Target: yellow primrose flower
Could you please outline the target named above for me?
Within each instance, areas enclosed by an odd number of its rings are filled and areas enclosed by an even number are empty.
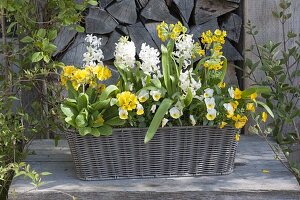
[[[221,129],[225,127],[227,124],[226,122],[222,121],[220,127]]]
[[[66,86],[67,84],[68,78],[67,80],[66,76],[62,75],[60,76],[61,84],[61,85]]]
[[[136,108],[138,103],[139,103],[136,95],[128,91],[127,91],[117,94],[117,96],[119,107],[120,107],[124,110],[129,111],[131,111]]]
[[[218,85],[219,88],[225,88],[226,87],[226,83],[224,82],[220,82]]]
[[[168,35],[168,26],[164,21],[158,25],[157,26],[157,32],[158,36],[163,42],[167,40],[169,36]]]
[[[80,84],[84,84],[88,82],[91,77],[90,78],[90,73],[86,70],[82,69],[84,70],[82,70],[79,69],[75,71],[74,74],[73,79],[76,80],[77,83]]]
[[[222,31],[218,29],[217,28],[214,32],[215,35],[217,36],[221,36],[222,35]]]
[[[248,119],[246,116],[241,116],[240,114],[236,114],[238,115],[232,117],[232,120],[236,121],[235,122],[235,128],[240,129],[244,127]]]
[[[80,86],[80,84],[76,81],[72,81],[72,85],[75,90],[77,91]]]
[[[254,101],[255,101],[257,97],[257,93],[255,93],[257,92],[253,93],[250,95],[250,99]]]
[[[77,69],[73,66],[64,66],[63,69],[63,75],[70,78],[74,75],[73,74]]]
[[[267,121],[267,118],[268,116],[266,112],[263,112],[262,115],[262,121],[265,122]]]
[[[97,65],[94,70],[95,73],[98,79],[101,81],[109,79],[112,75],[111,70],[106,66]]]
[[[237,87],[234,91],[234,98],[237,99],[241,99],[241,97],[242,91],[238,88]]]
[[[119,108],[119,115],[120,119],[124,119],[122,120],[128,119],[128,114],[127,110],[122,110],[124,109]]]
[[[235,139],[237,142],[240,140],[240,135],[237,133],[236,132]]]
[[[201,49],[197,50],[198,55],[200,56],[204,56],[205,54],[205,50]]]
[[[255,108],[254,103],[247,103],[246,108],[246,110],[253,112],[255,112]]]

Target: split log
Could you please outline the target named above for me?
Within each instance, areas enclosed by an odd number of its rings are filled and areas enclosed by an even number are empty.
[[[137,52],[141,52],[140,51],[142,43],[146,43],[148,45],[157,49],[157,47],[153,40],[152,39],[151,35],[149,33],[141,22],[139,22],[133,25],[129,26],[128,27],[129,35],[131,39],[135,44]]]
[[[110,5],[107,9],[108,12],[115,18],[120,22],[128,24],[132,24],[136,23],[137,19],[136,5],[134,0],[121,0],[123,1],[118,1]]]
[[[237,15],[233,13],[229,13],[231,14],[226,15],[223,22],[222,21],[221,29],[227,31],[227,38],[228,38],[233,41],[237,43],[239,41],[241,29],[242,27],[242,18]]]
[[[76,35],[78,33],[74,30],[68,29],[67,27],[63,27],[59,32],[55,40],[54,41],[54,46],[55,44],[57,48],[55,54],[54,52],[53,56],[56,56],[61,53],[65,51],[71,43]]]
[[[171,15],[169,10],[164,0],[150,0],[144,9],[142,10],[141,15],[147,19],[153,20],[156,21],[164,21],[167,23],[177,23],[178,19]]]
[[[144,8],[147,4],[149,1],[150,0],[137,0],[137,4],[139,5],[139,8]]]
[[[228,60],[229,61],[239,61],[243,60],[243,57],[241,55],[236,49],[230,42],[230,41],[226,39],[226,41],[223,47],[223,54]]]
[[[209,30],[213,31],[219,28],[218,21],[217,23],[217,18],[215,18],[205,23],[198,25],[196,25],[192,27],[191,28],[190,34],[193,34],[193,38],[196,42],[198,38],[200,38],[202,33],[207,31]]]
[[[100,6],[101,8],[105,8],[113,2],[113,0],[100,0]]]
[[[112,32],[106,44],[102,49],[104,57],[104,61],[110,60],[114,58],[115,45],[118,41],[121,36],[122,35],[115,30],[116,31]]]
[[[175,5],[176,5],[179,10],[181,15],[188,24],[193,8],[194,8],[194,0],[174,0]]]
[[[86,32],[89,33],[106,34],[111,32],[115,29],[118,24],[115,20],[116,19],[112,18],[110,14],[106,11],[102,9],[96,8],[89,8],[89,12],[85,19],[85,24]]]
[[[238,4],[222,0],[197,0],[195,6],[195,11],[194,20],[196,25],[201,24],[210,20],[217,17],[234,10],[237,8],[238,8]]]

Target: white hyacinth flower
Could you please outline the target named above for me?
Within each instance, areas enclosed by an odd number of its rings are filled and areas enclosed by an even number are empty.
[[[154,101],[159,101],[159,100],[161,97],[161,92],[159,91],[150,91],[150,95],[151,95]]]
[[[206,98],[204,99],[206,106],[208,110],[213,109],[214,109],[215,105],[215,100],[212,96],[211,98]]]
[[[212,97],[213,96],[214,90],[210,88],[208,88],[204,90],[205,94],[204,92],[204,96],[205,98]]]
[[[142,103],[148,100],[149,98],[149,92],[146,90],[141,90],[138,96],[139,103],[140,102]]]
[[[186,34],[182,34],[177,38],[175,42],[176,47],[176,51],[172,53],[178,60],[182,59],[184,60],[183,67],[185,69],[191,64],[191,60],[193,52],[194,46],[194,44],[193,35]]]
[[[140,68],[146,75],[153,76],[153,78],[161,78],[162,76],[161,71],[160,73],[160,68],[158,64],[160,63],[159,54],[158,50],[152,47],[151,47],[145,43],[143,43],[141,47],[141,50],[139,54],[139,57],[142,61]]]
[[[184,91],[182,92],[187,93],[188,89],[190,89],[194,97],[196,95],[196,91],[200,89],[201,87],[201,83],[200,81],[196,81],[193,77],[194,74],[192,72],[193,69],[191,69],[184,72],[181,72],[179,77],[180,83],[180,88]]]
[[[171,117],[175,119],[178,119],[181,115],[181,111],[176,107],[172,107],[169,111]]]
[[[206,111],[208,112],[207,113],[206,118],[211,121],[215,119],[216,117],[217,111],[215,109],[211,109]]]
[[[193,126],[197,125],[196,124],[196,121],[193,115],[190,115],[189,118],[192,125]]]
[[[167,124],[169,120],[165,118],[163,118],[162,121],[161,127],[163,127]]]
[[[234,91],[233,87],[229,87],[231,88],[228,88],[228,91],[231,98],[234,98]]]
[[[126,110],[119,108],[119,115],[120,119],[128,119],[128,112]]]
[[[134,42],[130,41],[128,41],[128,37],[123,37],[125,36],[121,37],[116,45],[115,51],[114,53],[115,59],[115,63],[120,67],[126,69],[129,67],[129,68],[133,68],[135,63],[136,48]]]
[[[152,113],[155,113],[156,109],[156,105],[154,105],[156,104],[152,105],[151,109],[150,109]]]
[[[98,37],[91,35],[93,34],[88,34],[85,39],[86,42],[88,43],[87,48],[87,53],[86,51],[83,55],[84,68],[86,66],[95,66],[98,64],[103,65],[102,59],[103,61],[104,57],[102,50],[100,49],[101,43],[101,38],[96,38]]]

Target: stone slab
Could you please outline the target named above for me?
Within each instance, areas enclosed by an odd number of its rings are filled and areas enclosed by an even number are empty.
[[[154,199],[158,200],[163,199],[223,199],[227,200],[232,199],[244,200],[251,199],[269,199],[280,200],[289,199],[293,200],[300,199],[300,188],[296,179],[279,161],[274,159],[273,153],[263,140],[255,136],[242,136],[239,145],[236,159],[234,172],[230,175],[218,176],[207,176],[176,178],[134,179],[111,180],[101,181],[81,181],[76,178],[72,161],[69,149],[65,140],[60,141],[58,147],[54,147],[54,141],[48,140],[34,140],[30,148],[32,153],[27,159],[34,169],[40,172],[45,170],[53,174],[44,178],[44,185],[37,190],[34,189],[27,180],[20,178],[15,179],[10,189],[10,194],[9,199],[35,200],[36,199],[72,199],[72,195],[79,199],[106,199],[110,200],[115,199]],[[268,170],[270,173],[263,173],[262,170]]]

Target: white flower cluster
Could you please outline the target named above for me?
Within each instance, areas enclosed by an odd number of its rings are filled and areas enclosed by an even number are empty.
[[[162,75],[158,64],[160,63],[158,50],[152,47],[151,47],[145,43],[143,43],[141,47],[141,50],[139,54],[139,57],[142,61],[142,63],[140,67],[143,71],[146,74],[153,77],[154,79],[163,77],[162,76]]]
[[[136,48],[134,42],[128,40],[128,37],[124,37],[124,36],[120,38],[118,44],[117,42],[114,54],[115,58],[115,63],[120,67],[124,69],[129,67],[132,68],[134,67],[135,63]]]
[[[201,88],[201,84],[200,80],[198,81],[197,81],[193,78],[193,74],[194,75],[192,71],[194,69],[191,69],[184,72],[181,72],[179,79],[180,79],[180,88],[185,92],[183,93],[187,93],[188,88],[190,88],[194,97],[196,96],[196,91]]]
[[[182,59],[184,60],[183,67],[186,68],[191,64],[191,60],[193,52],[194,46],[194,40],[192,39],[193,35],[185,34],[183,34],[177,38],[175,42],[176,47],[176,51],[172,53],[178,60]]]
[[[215,119],[216,117],[217,112],[215,108],[215,100],[213,96],[214,90],[210,88],[208,88],[204,90],[205,94],[204,92],[204,100],[206,105],[207,111],[207,113],[206,118],[211,121]]]
[[[86,51],[83,55],[84,66],[95,66],[98,64],[102,65],[102,59],[104,58],[102,50],[100,49],[101,43],[101,39],[103,39],[92,35],[93,34],[88,34],[85,39],[86,42],[88,43],[87,48],[87,53]]]

